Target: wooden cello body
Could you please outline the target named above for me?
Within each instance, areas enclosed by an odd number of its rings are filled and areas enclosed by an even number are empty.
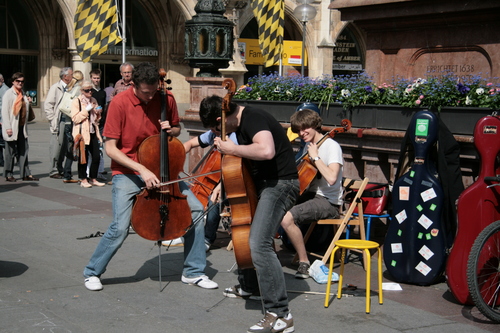
[[[258,201],[256,189],[246,160],[236,156],[228,155],[222,157],[221,171],[222,169],[222,179],[227,198],[231,209],[231,234],[234,252],[236,261],[240,269],[253,268],[249,240],[251,225]],[[236,86],[232,79],[225,79],[222,84],[229,90],[223,100],[221,125],[222,139],[226,140],[225,117],[225,113],[229,111],[229,105]]]
[[[170,240],[180,237],[185,234],[191,225],[191,215],[186,196],[181,193],[178,182],[151,189],[145,189],[138,194],[132,210],[131,223],[134,230],[137,234],[146,239],[156,241]],[[137,154],[139,163],[145,166],[159,178],[162,184],[171,180],[177,179],[184,166],[185,152],[183,144],[177,139],[173,137],[169,137],[165,130],[161,130],[160,134],[148,137],[139,145]],[[167,120],[166,101],[167,95],[161,79],[161,121]],[[163,71],[162,78],[166,75]]]
[[[221,169],[221,163],[222,157],[219,151],[218,151],[212,146],[197,166],[193,169],[192,173],[193,175],[200,174],[204,176],[195,177],[193,184],[190,189],[205,208],[207,207],[209,198],[213,190],[218,184],[221,178],[221,173],[210,173]]]
[[[476,123],[474,133],[474,144],[480,155],[481,167],[477,180],[465,190],[461,194],[458,200],[457,209],[458,228],[456,237],[447,262],[446,269],[447,283],[456,300],[462,304],[473,304],[468,288],[467,277],[467,262],[473,243],[482,230],[495,221],[500,220],[500,187],[486,188],[491,184],[485,181],[485,177],[494,176],[500,174],[500,116],[485,116]]]
[[[430,149],[437,142],[439,126],[438,119],[431,111],[420,111],[414,115],[408,129],[415,153],[415,158],[411,169],[395,182],[392,194],[393,211],[384,244],[384,260],[388,271],[396,281],[421,285],[430,285],[443,273],[447,256],[446,247],[445,231],[441,221],[441,214],[443,207],[443,191],[440,183],[436,177],[437,172],[434,163],[429,158]]]

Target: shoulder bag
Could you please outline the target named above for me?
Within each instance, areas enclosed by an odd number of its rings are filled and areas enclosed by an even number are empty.
[[[62,113],[71,118],[71,108],[73,100],[76,97],[75,94],[76,89],[72,89],[72,91],[65,91],[62,98],[60,103],[59,104],[59,109]]]

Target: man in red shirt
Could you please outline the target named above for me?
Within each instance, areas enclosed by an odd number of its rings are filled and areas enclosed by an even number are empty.
[[[117,95],[109,106],[107,119],[103,134],[106,138],[105,151],[112,160],[111,165],[113,180],[113,220],[100,241],[83,273],[87,289],[95,291],[103,289],[100,277],[105,271],[110,260],[121,246],[128,234],[132,209],[137,194],[141,192],[143,187],[152,188],[160,186],[160,180],[153,172],[137,161],[137,149],[144,139],[163,130],[172,136],[178,136],[180,131],[178,111],[173,95],[167,91],[168,114],[166,121],[160,121],[161,115],[161,95],[158,91],[159,74],[157,68],[150,63],[141,63],[134,70],[132,77],[132,88]],[[184,236],[184,265],[182,277],[182,282],[208,289],[215,289],[219,286],[204,274],[206,263],[206,256],[204,240],[204,223],[196,223]],[[193,221],[200,221],[199,217],[203,212],[203,207],[184,182],[180,182],[179,186],[182,192],[187,198]]]

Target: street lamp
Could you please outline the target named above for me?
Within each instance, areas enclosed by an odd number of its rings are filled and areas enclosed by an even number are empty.
[[[301,21],[303,25],[303,38],[302,45],[301,68],[301,75],[304,76],[305,49],[306,31],[306,25],[308,21],[312,20],[316,16],[317,12],[314,7],[309,4],[315,0],[302,0],[303,4],[299,5],[294,9],[294,13],[295,17]]]

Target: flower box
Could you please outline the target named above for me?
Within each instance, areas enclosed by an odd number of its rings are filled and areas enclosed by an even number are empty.
[[[273,101],[251,100],[235,100],[233,101],[242,106],[253,106],[264,110],[270,113],[280,122],[287,123],[290,121],[290,117],[303,102],[291,101]],[[339,125],[343,119],[350,119],[350,112],[343,109],[341,105],[337,104],[331,104],[328,109],[324,105],[320,107],[320,114],[323,120],[323,124],[332,126]]]
[[[395,130],[406,131],[415,112],[425,108],[408,108],[399,106],[385,105],[370,105],[366,104],[353,108],[351,118],[352,126],[360,128],[374,128],[386,130]],[[444,107],[439,111],[433,110],[438,115],[453,134],[464,135],[473,135],[474,127],[478,120],[487,115],[491,114],[491,110],[487,108],[448,107]]]
[[[424,108],[412,108],[390,105],[373,105],[367,104],[358,106],[348,111],[343,109],[341,105],[336,103],[329,105],[328,109],[324,104],[320,108],[320,114],[323,120],[323,124],[327,126],[336,126],[340,124],[342,119],[349,119],[354,128],[375,128],[385,130],[391,130],[406,131],[414,113]],[[474,127],[478,120],[487,115],[491,114],[491,110],[487,108],[463,107],[443,107],[440,112],[435,111],[453,134],[464,135],[473,135]],[[279,122],[286,123],[290,122],[290,117],[303,102],[291,101],[234,100],[235,102],[243,106],[252,106],[260,108],[272,114]]]

